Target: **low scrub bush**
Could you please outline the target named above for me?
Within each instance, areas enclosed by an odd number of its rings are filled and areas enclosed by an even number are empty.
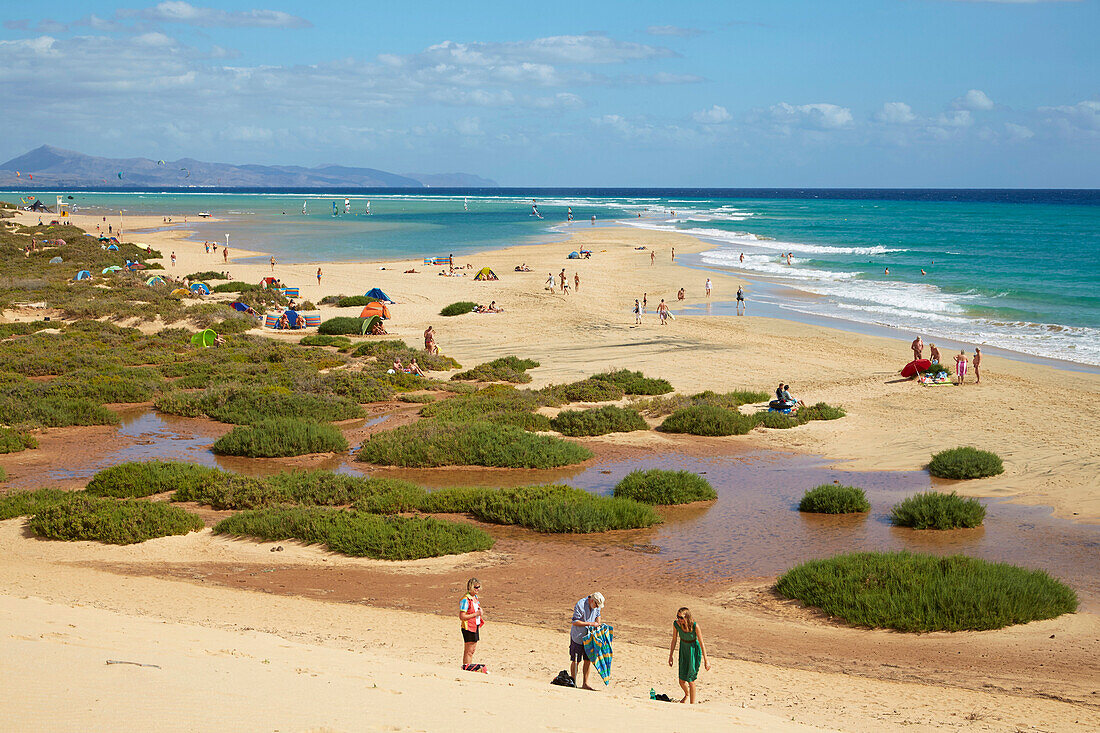
[[[41,509],[64,500],[71,495],[71,492],[55,489],[40,489],[35,491],[27,491],[8,494],[0,497],[0,521],[35,514]]]
[[[0,427],[0,454],[19,452],[28,449],[33,449],[38,447],[37,441],[32,435],[12,429],[13,428]]]
[[[847,414],[844,409],[820,402],[799,410],[798,415],[806,421],[817,420],[835,420],[843,417]]]
[[[420,411],[423,416],[454,422],[480,421],[518,427],[531,431],[549,431],[551,421],[544,415],[533,412],[539,405],[538,394],[525,390],[520,390],[504,385],[493,385],[473,393],[435,402]]]
[[[204,271],[193,273],[185,277],[192,283],[197,282],[215,280],[228,280],[228,276],[224,272],[212,271]]]
[[[532,380],[525,370],[540,366],[539,362],[527,359],[523,359],[513,356],[508,356],[478,365],[472,369],[453,375],[450,379],[460,381],[528,383]]]
[[[775,429],[790,429],[805,424],[806,420],[803,419],[799,413],[791,414],[784,414],[779,412],[766,411],[757,413],[751,417],[755,419],[756,424],[766,428]]]
[[[329,319],[321,323],[318,329],[318,333],[322,335],[345,335],[349,334],[360,335],[362,331],[362,327],[364,319],[356,317],[347,317],[341,316]]]
[[[959,528],[973,528],[981,525],[984,519],[986,510],[975,498],[964,499],[953,492],[949,494],[933,491],[929,491],[909,497],[893,507],[891,513],[891,521],[898,526],[905,526],[917,529],[934,529],[945,530]]]
[[[934,476],[951,479],[969,479],[980,478],[998,475],[1004,472],[1003,462],[1000,457],[989,451],[979,450],[972,447],[958,447],[939,452],[933,456],[928,468],[929,472]]]
[[[217,469],[195,464],[155,460],[144,462],[128,462],[103,469],[96,473],[86,487],[86,493],[96,496],[120,498],[141,498],[165,492],[188,491],[221,474]]]
[[[728,409],[708,404],[700,404],[678,409],[666,418],[659,428],[661,431],[706,436],[744,435],[757,425],[757,419]]]
[[[211,293],[238,293],[256,291],[261,291],[265,290],[261,285],[237,281],[232,281],[212,286]]]
[[[563,499],[571,497],[590,496],[584,490],[561,484],[496,489],[487,487],[450,487],[429,492],[421,501],[419,510],[428,513],[475,513],[475,509],[491,498],[496,496],[498,501],[521,502],[539,499]]]
[[[614,496],[634,500],[645,504],[658,505],[669,505],[684,504],[701,501],[709,501],[717,499],[717,493],[708,481],[697,474],[687,471],[653,470],[635,470],[622,479],[614,488]]]
[[[384,379],[379,375],[361,371],[357,372],[341,370],[328,373],[321,378],[321,385],[333,394],[346,398],[358,404],[386,401],[393,397],[395,388],[392,382]]]
[[[37,535],[51,539],[71,541],[84,540],[123,545],[137,543],[159,537],[184,534],[201,529],[204,525],[201,518],[181,508],[164,503],[139,500],[127,501],[71,493],[65,500],[42,507],[32,518],[29,526]]]
[[[356,356],[375,356],[381,359],[386,358],[392,360],[392,354],[389,352],[407,352],[412,351],[404,340],[389,339],[377,341],[370,341],[360,344],[351,355]]]
[[[621,399],[625,394],[621,387],[610,381],[590,378],[573,383],[562,385],[550,385],[538,391],[544,404],[552,406],[577,402],[596,402],[613,401]]]
[[[477,307],[477,303],[466,301],[461,301],[445,306],[440,312],[440,316],[456,316],[472,312]]]
[[[0,397],[0,422],[9,425],[21,425],[51,427],[58,427],[119,424],[120,420],[116,414],[96,401],[84,398],[47,397],[31,401],[20,398]]]
[[[627,432],[648,429],[648,425],[636,410],[612,406],[604,406],[581,411],[566,410],[561,412],[549,422],[552,429],[567,436],[593,436],[619,432]]]
[[[493,538],[482,530],[473,526],[431,518],[385,517],[362,512],[312,507],[296,508],[275,508],[243,512],[221,521],[214,529],[215,533],[241,537],[251,537],[266,541],[297,540],[307,544],[325,544],[330,551],[348,555],[389,560],[408,560],[456,554],[491,549]]]
[[[397,397],[399,401],[407,403],[426,404],[435,402],[437,399],[435,395],[426,393],[420,394],[402,394]]]
[[[895,553],[855,553],[802,563],[780,577],[775,587],[778,593],[788,598],[797,599],[851,625],[911,632],[987,630],[1054,617],[1077,610],[1077,598],[1074,590],[1041,571],[959,555],[945,557],[899,552]]]
[[[433,420],[425,420],[376,434],[363,443],[356,460],[374,464],[413,467],[424,467],[454,465],[473,465],[518,468],[549,468],[579,463],[592,457],[592,453],[585,447],[554,437],[533,434],[512,426],[481,422],[449,422]]]
[[[217,421],[241,425],[274,418],[291,417],[314,422],[348,419],[361,416],[363,411],[355,402],[340,396],[296,393],[282,387],[251,387],[230,386],[209,388],[203,393],[192,394],[171,392],[158,396],[154,402],[155,407],[162,412],[188,417],[196,417],[204,414]]]
[[[345,336],[336,336],[328,335],[314,334],[303,337],[298,344],[305,346],[333,347],[340,348],[345,348],[350,346],[352,341]]]
[[[711,391],[706,391],[692,395],[683,395],[673,394],[666,397],[657,397],[646,400],[638,400],[633,404],[644,413],[655,417],[670,414],[677,410],[692,406],[705,405],[715,406],[734,411],[742,405],[766,402],[770,399],[770,394],[764,391],[744,390],[736,390],[721,394]]]
[[[348,450],[348,443],[340,430],[332,425],[313,422],[296,418],[272,418],[247,425],[237,425],[231,431],[214,442],[212,449],[215,454],[254,457],[279,457],[296,456],[317,453],[342,452]]]
[[[811,513],[841,514],[866,512],[870,510],[870,504],[861,488],[837,484],[823,484],[805,492],[799,503],[799,511]]]
[[[622,529],[646,528],[660,523],[661,519],[651,507],[629,499],[601,497],[595,495],[538,498],[525,500],[514,500],[502,494],[489,496],[470,511],[475,517],[486,522],[519,526],[545,533],[588,533]]]
[[[352,506],[376,513],[391,513],[414,510],[426,492],[415,484],[394,479],[363,477],[324,471],[294,471],[263,477],[251,477],[221,472],[205,481],[176,492],[172,501],[191,501],[223,510],[257,509],[282,505],[323,506]]]
[[[362,307],[378,300],[376,299],[360,295],[358,296],[342,297],[336,302],[337,307]]]
[[[591,379],[608,381],[618,385],[627,395],[662,395],[673,391],[672,385],[666,380],[646,377],[640,372],[623,369],[593,375]]]

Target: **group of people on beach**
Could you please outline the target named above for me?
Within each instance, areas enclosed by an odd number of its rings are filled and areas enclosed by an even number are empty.
[[[684,695],[679,702],[694,704],[696,700],[696,682],[700,669],[711,670],[699,625],[688,608],[682,607],[676,611],[667,665],[678,666],[677,678]],[[588,634],[599,634],[605,623],[601,615],[606,602],[602,593],[597,591],[579,599],[574,605],[571,615],[569,633],[569,680],[564,683],[576,687],[578,668],[581,674],[580,689],[595,690],[590,684],[590,674],[595,661],[585,645]],[[458,614],[463,642],[462,670],[488,673],[487,666],[473,661],[480,638],[480,631],[485,622],[480,596],[481,582],[476,578],[469,578],[466,593],[460,601]],[[679,646],[678,665],[674,661]]]
[[[958,354],[954,356],[956,383],[960,385],[964,383],[968,370],[969,361],[965,350],[961,350]],[[974,370],[976,384],[980,384],[981,379],[980,374],[982,354],[980,347],[975,347],[972,362]],[[924,343],[921,336],[917,336],[911,344],[914,361],[919,361],[923,359]],[[940,351],[935,344],[929,343],[930,354],[929,359],[933,365],[942,364]]]

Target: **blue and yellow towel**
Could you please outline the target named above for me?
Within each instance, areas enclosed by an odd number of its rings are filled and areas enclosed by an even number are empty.
[[[584,650],[605,684],[609,684],[612,664],[612,654],[613,626],[604,624],[596,628],[590,628],[584,640]]]

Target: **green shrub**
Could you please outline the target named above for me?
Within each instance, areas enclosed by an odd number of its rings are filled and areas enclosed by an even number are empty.
[[[40,489],[35,491],[27,491],[8,494],[0,497],[0,521],[37,513],[40,509],[64,500],[71,495],[71,492],[57,489]]]
[[[71,541],[86,540],[122,545],[142,542],[153,538],[184,534],[203,528],[203,520],[196,515],[166,503],[137,500],[124,501],[72,493],[65,500],[42,507],[31,519],[29,526],[38,535],[51,539]]]
[[[805,492],[799,504],[799,511],[813,513],[839,514],[868,512],[871,508],[862,489],[856,487],[837,484],[823,484]]]
[[[402,394],[397,397],[399,401],[407,403],[426,404],[435,402],[437,398],[435,395],[425,393],[423,394]]]
[[[305,346],[312,346],[344,348],[349,347],[352,341],[345,336],[337,336],[315,334],[308,335],[299,340],[299,344]]]
[[[435,402],[421,410],[422,415],[452,422],[478,421],[518,427],[531,431],[546,431],[550,429],[550,420],[544,415],[532,412],[539,406],[538,394],[524,390],[518,390],[508,385],[493,385],[473,393]]]
[[[687,471],[653,470],[635,470],[622,479],[614,488],[614,496],[631,499],[645,504],[658,505],[669,505],[684,504],[701,501],[709,501],[717,499],[717,493],[707,480],[695,473]]]
[[[529,383],[532,379],[525,371],[539,366],[539,362],[527,359],[523,359],[513,356],[509,356],[496,359],[479,365],[472,369],[452,376],[451,380],[464,381]]]
[[[691,396],[672,394],[666,397],[657,397],[646,400],[638,400],[633,404],[644,413],[655,417],[670,414],[677,410],[692,406],[709,405],[735,411],[742,405],[766,402],[770,399],[769,393],[764,391],[744,390],[736,390],[721,394],[708,390]]]
[[[348,399],[359,404],[384,401],[391,399],[394,394],[394,384],[387,380],[383,380],[381,376],[362,371],[356,372],[344,370],[339,370],[328,373],[321,378],[321,384],[334,394]]]
[[[377,301],[377,299],[360,295],[356,296],[344,297],[337,301],[337,307],[362,307]]]
[[[186,278],[192,283],[197,282],[215,280],[228,280],[227,275],[222,272],[214,271],[203,271],[187,275]]]
[[[645,377],[641,372],[623,369],[593,375],[591,379],[608,381],[618,385],[627,395],[661,395],[674,391],[668,380]]]
[[[785,573],[777,582],[776,591],[787,598],[797,599],[853,626],[894,629],[907,632],[990,630],[1074,612],[1078,602],[1075,591],[1043,572],[959,555],[946,557],[900,552],[896,553],[857,553],[806,562]]]
[[[173,496],[173,501],[192,501],[219,509],[256,509],[289,504],[308,506],[352,506],[377,513],[391,513],[414,510],[425,493],[422,488],[408,482],[392,479],[362,477],[325,471],[293,471],[266,477],[251,477],[228,473],[220,473],[199,484],[182,489]]]
[[[480,520],[499,524],[516,525],[546,533],[588,533],[622,529],[644,528],[660,523],[660,518],[651,507],[629,499],[601,497],[592,495],[543,498],[515,501],[503,495],[491,495],[472,509],[471,513]]]
[[[340,430],[333,425],[317,423],[295,418],[273,418],[246,425],[237,425],[231,431],[214,442],[212,449],[215,454],[254,457],[283,457],[319,453],[336,453],[348,450],[348,443]]]
[[[444,307],[440,312],[440,316],[456,316],[472,312],[477,307],[477,303],[466,301],[460,301]]]
[[[220,474],[219,470],[195,464],[155,460],[144,462],[128,462],[102,469],[94,475],[85,490],[89,495],[119,498],[140,498],[171,491],[176,492],[189,490]]]
[[[245,536],[267,541],[298,540],[307,544],[325,544],[330,551],[348,555],[390,560],[407,560],[456,554],[490,549],[493,544],[492,536],[473,526],[429,518],[386,517],[354,511],[310,507],[306,508],[275,508],[243,512],[221,521],[214,529],[215,533],[241,537]]]
[[[19,452],[28,449],[33,449],[38,447],[37,441],[32,435],[12,429],[13,428],[0,427],[0,454]]]
[[[847,414],[842,408],[831,406],[822,402],[800,409],[798,415],[806,421],[815,420],[835,420],[843,417]]]
[[[360,344],[352,354],[354,356],[373,356],[392,359],[390,352],[407,352],[411,351],[408,345],[403,340],[389,339],[377,341],[370,341]],[[381,356],[385,353],[386,357]]]
[[[678,409],[666,418],[659,428],[661,431],[706,436],[743,435],[752,430],[758,422],[755,418],[717,406],[705,404],[700,404]]]
[[[257,291],[261,291],[266,290],[261,285],[237,281],[232,281],[219,284],[211,288],[211,293],[235,293]]]
[[[562,385],[550,385],[538,391],[545,405],[555,406],[568,403],[581,402],[596,402],[613,401],[621,399],[625,394],[621,387],[610,381],[590,378],[573,383]]]
[[[357,455],[357,460],[374,464],[419,467],[455,465],[474,465],[519,468],[550,468],[582,462],[592,457],[591,451],[580,445],[549,436],[535,435],[513,426],[479,422],[453,422],[423,420],[416,423],[375,434],[365,441]]]
[[[476,508],[489,500],[511,502],[522,502],[540,499],[560,499],[591,496],[584,490],[561,484],[496,489],[485,487],[451,487],[440,489],[427,493],[420,503],[419,511],[430,513],[474,513]]]
[[[324,335],[345,335],[349,334],[360,335],[362,332],[362,327],[365,319],[354,317],[347,317],[341,316],[329,319],[321,323],[318,329],[318,333]]]
[[[204,414],[217,421],[242,425],[279,417],[292,417],[314,422],[347,419],[362,416],[362,409],[355,402],[340,396],[293,393],[285,388],[230,385],[225,387],[213,387],[200,394],[188,394],[176,392],[163,393],[154,400],[154,406],[162,412],[188,417],[196,417]]]
[[[549,422],[551,427],[566,436],[593,436],[619,432],[627,432],[648,429],[648,425],[637,411],[615,406],[605,406],[581,411],[564,410]]]
[[[789,429],[805,424],[806,420],[802,417],[801,413],[790,414],[790,415],[777,412],[766,411],[757,413],[752,416],[755,420],[757,424],[763,427],[773,429]]]
[[[93,400],[84,398],[46,397],[31,401],[22,398],[0,397],[0,423],[11,425],[31,425],[49,427],[59,427],[97,425],[114,425],[120,422],[118,416],[107,408]]]
[[[1000,457],[989,451],[979,450],[972,447],[958,447],[939,452],[933,456],[928,468],[929,472],[934,476],[951,479],[969,479],[980,478],[998,475],[1004,472],[1003,462]]]
[[[953,492],[949,494],[934,491],[930,491],[909,497],[894,506],[891,512],[891,521],[898,526],[907,526],[916,529],[939,529],[972,528],[982,525],[986,510],[975,498],[965,499]]]

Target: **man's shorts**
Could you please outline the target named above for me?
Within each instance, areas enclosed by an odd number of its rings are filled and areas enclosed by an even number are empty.
[[[569,652],[571,662],[590,661],[582,643],[579,643],[570,639]]]
[[[475,643],[479,641],[480,630],[472,632],[462,628],[462,633],[463,639],[465,643]]]

